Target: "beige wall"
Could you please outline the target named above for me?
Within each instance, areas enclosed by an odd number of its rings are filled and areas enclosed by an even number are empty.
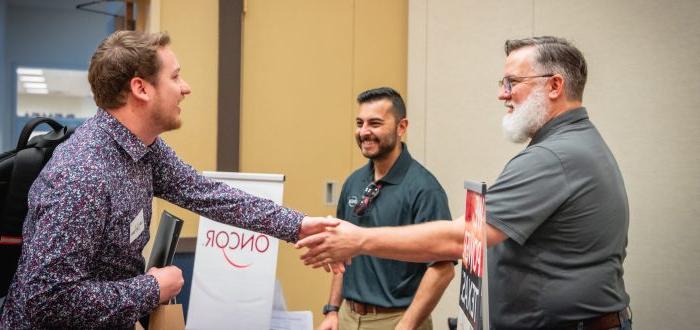
[[[340,185],[351,171],[365,162],[354,143],[353,132],[355,113],[355,96],[363,90],[381,85],[393,86],[405,92],[406,70],[407,1],[337,0],[280,1],[248,1],[244,18],[241,132],[241,171],[286,174],[284,204],[312,215],[335,215],[335,206],[323,204],[324,181],[335,181]],[[281,280],[289,309],[294,310],[312,310],[316,325],[323,319],[319,309],[327,302],[331,276],[320,270],[306,269],[298,259],[299,253],[289,245],[281,243],[277,277]]]
[[[447,0],[441,1],[409,0],[409,107],[414,125],[409,141],[420,158],[435,173],[446,188],[455,214],[464,210],[462,183],[465,179],[483,180],[491,184],[507,160],[521,148],[505,141],[500,132],[500,120],[503,114],[503,103],[497,100],[497,81],[502,75],[504,57],[502,47],[504,39],[547,34],[561,36],[573,41],[584,52],[589,64],[589,78],[584,98],[589,114],[615,154],[626,182],[631,208],[628,255],[625,265],[625,279],[630,297],[636,329],[687,329],[697,327],[693,312],[700,297],[700,289],[697,284],[700,254],[696,237],[700,230],[700,209],[695,205],[700,198],[700,147],[700,121],[698,91],[700,87],[700,21],[695,17],[700,10],[700,2],[693,0],[668,2],[652,1],[481,1]],[[456,315],[458,280],[454,282],[434,315],[440,323],[445,315]]]

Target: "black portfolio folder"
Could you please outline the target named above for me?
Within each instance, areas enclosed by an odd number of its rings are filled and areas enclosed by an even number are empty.
[[[156,267],[161,268],[172,264],[173,259],[181,230],[184,221],[171,214],[166,211],[163,211],[155,238],[153,246],[146,270],[147,271],[152,267]]]

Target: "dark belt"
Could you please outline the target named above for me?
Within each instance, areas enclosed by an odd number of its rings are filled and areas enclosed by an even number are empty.
[[[631,319],[631,310],[627,307],[621,311],[609,313],[596,317],[576,322],[565,327],[565,329],[578,329],[578,325],[582,323],[582,330],[605,330],[622,327],[620,323]]]
[[[373,305],[355,301],[349,299],[345,299],[345,300],[349,307],[351,311],[361,315],[365,315],[369,313],[391,313],[402,312],[407,309],[404,307],[385,307]]]

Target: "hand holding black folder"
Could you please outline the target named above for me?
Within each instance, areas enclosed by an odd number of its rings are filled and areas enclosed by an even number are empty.
[[[147,271],[153,267],[161,268],[172,264],[182,226],[184,221],[178,218],[166,211],[163,211],[155,238],[152,250],[145,270]],[[139,321],[144,328],[149,329],[149,317],[144,317]],[[172,298],[169,303],[174,304],[176,298]],[[184,329],[184,320],[183,327]]]
[[[182,227],[184,221],[165,211],[163,211],[151,253],[146,270],[148,270],[153,267],[161,268],[172,264],[173,259],[179,237]]]

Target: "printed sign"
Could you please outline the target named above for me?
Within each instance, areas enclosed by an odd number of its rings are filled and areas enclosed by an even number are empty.
[[[187,329],[270,329],[275,283],[275,278],[278,250],[278,240],[274,237],[224,224],[200,216],[187,323]],[[208,172],[204,175],[254,195],[269,199],[281,205],[283,192],[284,175]]]
[[[488,320],[487,286],[485,282],[486,266],[486,230],[485,199],[486,187],[485,183],[465,182],[466,198],[464,243],[463,248],[459,303],[460,311],[458,319],[461,329],[474,329],[478,330],[489,329]]]

